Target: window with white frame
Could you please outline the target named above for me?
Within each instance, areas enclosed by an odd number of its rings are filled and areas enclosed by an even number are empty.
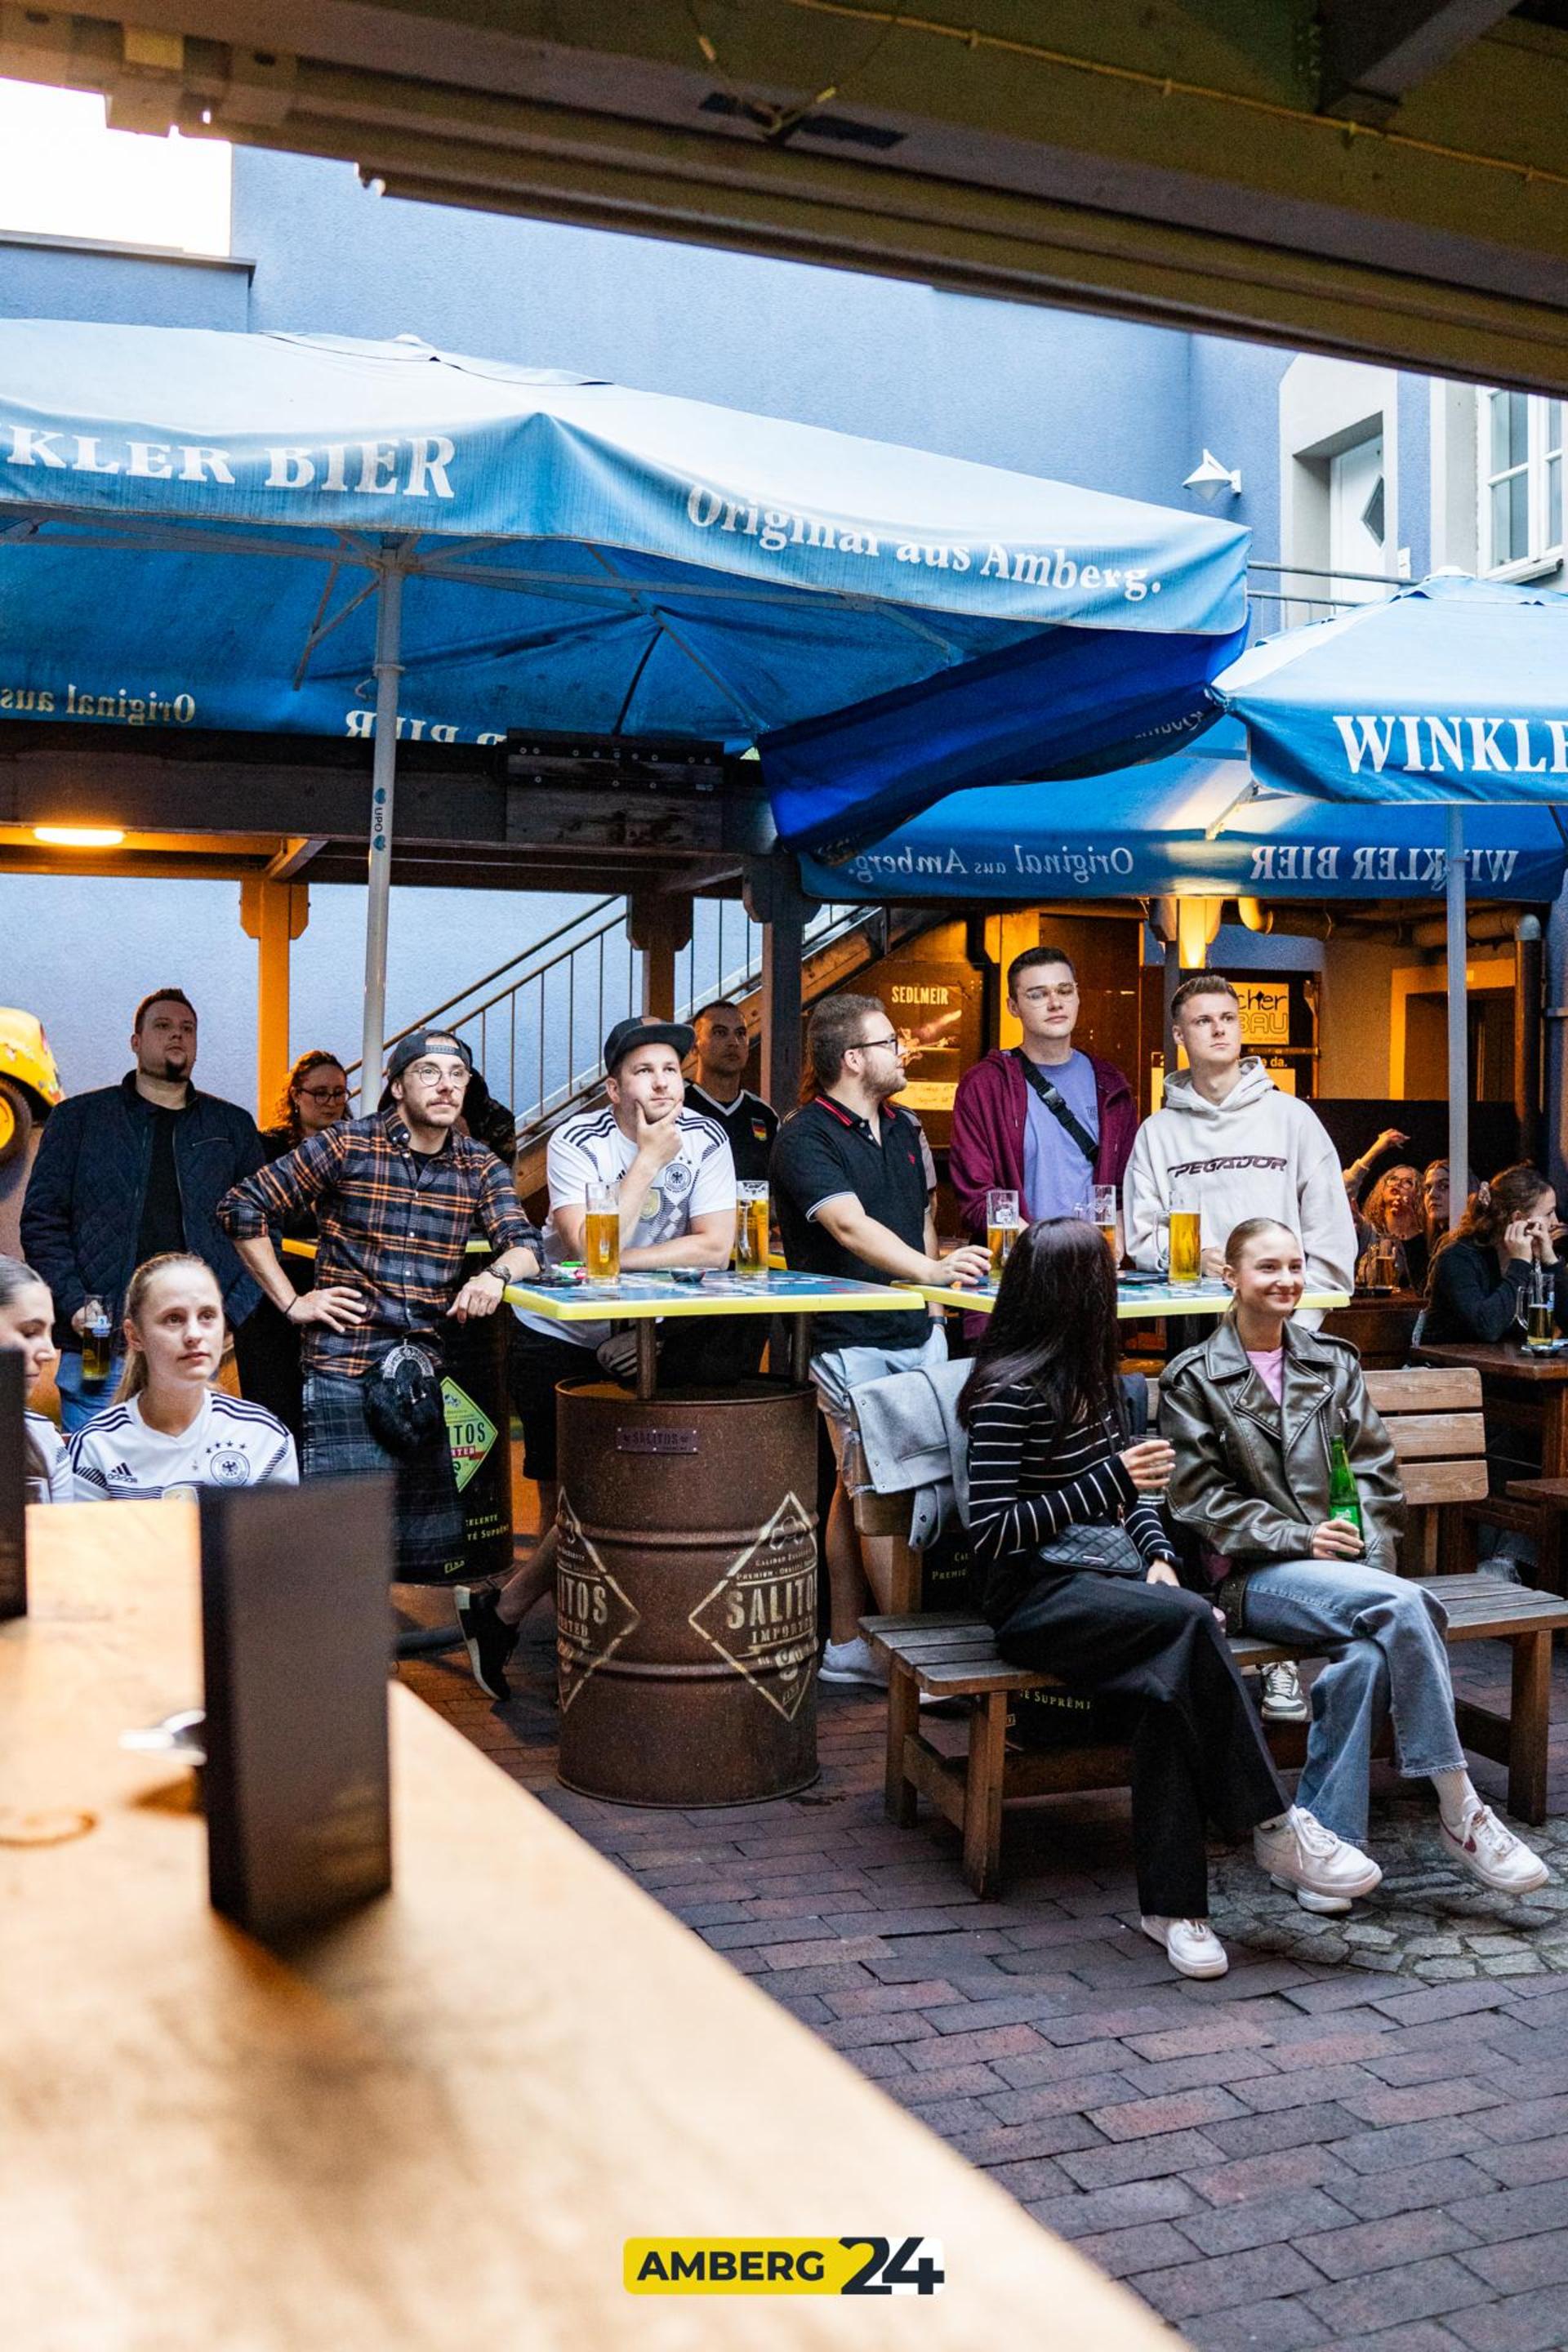
[[[1563,401],[1493,389],[1479,395],[1479,569],[1495,576],[1523,577],[1556,568],[1563,561]]]

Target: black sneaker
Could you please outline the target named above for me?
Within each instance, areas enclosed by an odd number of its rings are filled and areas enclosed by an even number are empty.
[[[505,1624],[499,1615],[499,1595],[495,1587],[456,1587],[454,1594],[457,1613],[474,1677],[480,1689],[496,1701],[503,1701],[511,1695],[505,1668],[519,1641],[519,1629]]]

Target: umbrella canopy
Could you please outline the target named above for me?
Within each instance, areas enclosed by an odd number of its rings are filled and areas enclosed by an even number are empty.
[[[805,887],[821,898],[995,902],[1069,897],[1251,896],[1264,900],[1429,898],[1444,893],[1446,816],[1441,809],[1339,807],[1258,787],[1248,767],[1241,726],[1225,720],[1196,747],[1140,767],[1096,777],[1091,793],[1047,782],[960,793],[858,850],[837,868],[807,856],[801,861]],[[1471,896],[1549,902],[1562,887],[1568,847],[1546,810],[1512,807],[1474,812],[1467,822],[1466,872]]]
[[[1343,802],[1516,803],[1560,803],[1568,799],[1568,596],[1553,590],[1443,574],[1402,590],[1387,602],[1294,630],[1251,647],[1216,677],[1214,692],[1225,709],[1245,720],[1254,773],[1274,788]]]
[[[1544,803],[1556,823],[1568,791],[1568,597],[1552,590],[1442,574],[1331,622],[1299,628],[1249,650],[1215,680],[1215,698],[1245,722],[1252,770],[1269,784],[1340,803],[1446,803],[1449,1160],[1456,1170],[1468,1163],[1466,900],[1468,875],[1465,849],[1477,803]],[[1463,1210],[1462,1187],[1450,1194],[1454,1223]]]
[[[455,355],[420,342],[12,320],[0,322],[0,715],[354,735],[371,731],[375,583],[395,569],[402,581],[396,712],[404,734],[471,742],[516,728],[693,736],[759,751],[784,838],[835,851],[959,786],[1118,762],[1207,723],[1205,683],[1241,643],[1247,535],[1232,525],[957,460],[574,376]]]

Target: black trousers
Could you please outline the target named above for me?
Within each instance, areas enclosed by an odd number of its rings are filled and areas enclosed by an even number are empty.
[[[1208,1911],[1205,1818],[1231,1840],[1287,1811],[1289,1801],[1277,1775],[1259,1723],[1208,1600],[1182,1589],[1087,1570],[1044,1574],[996,1626],[997,1646],[1006,1661],[1056,1675],[1076,1694],[1121,1696],[1138,1702],[1131,1765],[1132,1833],[1140,1906],[1144,1915],[1204,1918]]]
[[[241,1396],[268,1409],[289,1429],[300,1447],[304,1444],[303,1386],[300,1331],[265,1297],[233,1332],[236,1367]]]

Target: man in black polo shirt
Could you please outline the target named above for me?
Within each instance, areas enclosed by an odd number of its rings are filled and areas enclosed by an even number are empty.
[[[695,1015],[696,1072],[686,1083],[687,1106],[718,1122],[729,1139],[738,1181],[769,1181],[772,1147],[780,1124],[774,1109],[742,1085],[751,1048],[743,1013],[731,1002],[719,999]]]
[[[899,1040],[881,1003],[874,997],[845,994],[821,1001],[811,1014],[806,1043],[816,1096],[784,1123],[773,1150],[771,1181],[787,1261],[792,1269],[863,1281],[983,1282],[990,1270],[987,1252],[967,1244],[939,1257],[920,1123],[889,1101],[907,1082]],[[811,1373],[840,1465],[851,1391],[868,1381],[945,1360],[942,1327],[899,1311],[815,1318]],[[865,1606],[867,1579],[881,1610],[890,1606],[890,1547],[888,1538],[858,1539],[842,1476],[834,1495],[826,1537],[831,1606],[830,1634],[820,1672],[825,1681],[885,1682],[857,1624]]]

